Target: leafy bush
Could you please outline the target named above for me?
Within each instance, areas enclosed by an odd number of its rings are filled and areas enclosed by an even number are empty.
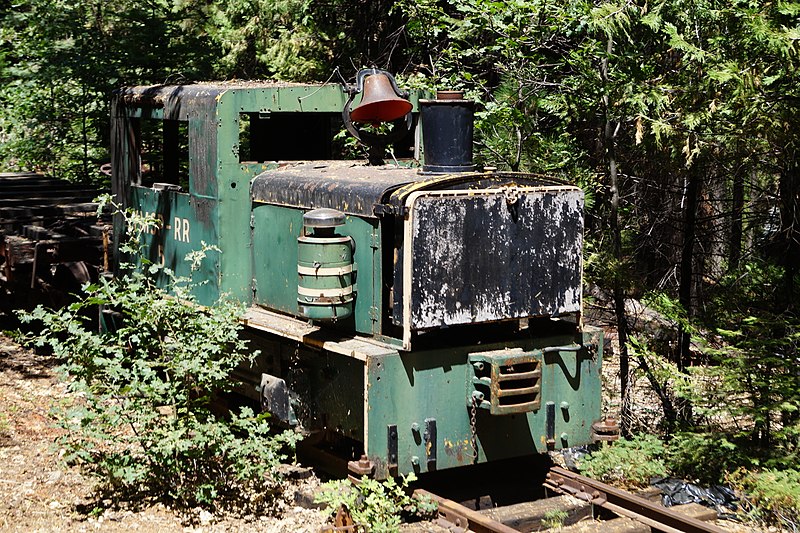
[[[643,487],[649,485],[651,477],[664,477],[667,472],[664,460],[665,450],[663,443],[656,437],[651,435],[642,435],[629,440],[621,439],[611,444],[606,444],[583,460],[579,466],[583,474],[596,479],[624,487]]]
[[[135,272],[119,279],[86,286],[83,299],[63,310],[51,311],[40,308],[21,316],[24,322],[38,321],[43,327],[38,335],[26,338],[29,345],[51,347],[69,377],[69,388],[80,400],[61,414],[60,422],[67,431],[62,442],[68,458],[99,479],[100,489],[135,498],[151,496],[183,506],[217,507],[244,502],[249,511],[266,505],[282,483],[276,468],[296,439],[292,432],[271,436],[265,415],[256,415],[248,407],[227,415],[216,414],[211,407],[216,396],[232,389],[231,372],[236,366],[255,357],[239,336],[238,305],[223,302],[205,310],[193,305],[189,291],[176,279],[171,295],[142,274]],[[97,306],[115,310],[122,319],[115,330],[97,332]]]
[[[712,349],[706,350],[718,366],[714,389],[710,395],[708,415],[733,423],[744,441],[772,467],[791,468],[796,465],[800,451],[800,375],[797,371],[797,349],[800,336],[800,317],[786,298],[791,298],[791,291],[786,290],[785,271],[767,261],[751,260],[722,278],[713,288],[707,307],[708,327],[715,337]]]
[[[742,503],[751,518],[763,522],[779,524],[791,531],[796,531],[800,523],[800,471],[793,469],[782,470],[766,469],[759,472],[752,472],[740,470],[727,477],[729,482],[738,490],[743,493]]]
[[[335,480],[324,484],[315,501],[326,504],[335,512],[343,505],[348,509],[355,523],[367,527],[371,533],[384,533],[398,531],[403,517],[417,516],[421,518],[430,516],[437,508],[436,504],[430,500],[413,498],[406,493],[409,483],[417,479],[412,473],[401,479],[399,485],[392,477],[383,482],[364,477],[358,485],[351,484],[349,480]]]
[[[669,445],[667,452],[667,461],[671,474],[686,479],[690,479],[709,485],[723,482],[725,474],[752,463],[752,459],[747,456],[747,449],[733,442],[723,434],[699,433],[680,433],[673,438]]]

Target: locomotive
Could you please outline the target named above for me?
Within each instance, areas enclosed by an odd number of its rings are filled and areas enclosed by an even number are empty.
[[[123,88],[112,100],[112,179],[114,196],[123,205],[162,220],[161,228],[143,237],[141,257],[192,279],[198,303],[211,306],[220,296],[244,303],[246,334],[261,353],[252,367],[240,368],[234,376],[277,422],[296,427],[326,442],[347,442],[350,473],[380,478],[412,472],[421,473],[527,455],[591,442],[599,436],[602,332],[581,323],[583,192],[575,186],[543,176],[476,169],[472,162],[472,102],[455,92],[403,92],[387,71],[361,70],[354,85],[233,82]],[[348,158],[353,143],[340,134],[345,131],[369,148],[369,161]],[[202,261],[193,267],[183,258],[203,249]]]

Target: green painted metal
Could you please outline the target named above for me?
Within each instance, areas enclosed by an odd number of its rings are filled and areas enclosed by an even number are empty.
[[[369,458],[375,465],[377,478],[413,472],[421,473],[528,455],[590,442],[592,422],[601,418],[600,391],[600,374],[602,362],[602,331],[589,328],[583,333],[553,335],[538,339],[519,335],[507,342],[465,345],[439,348],[407,353],[385,347],[381,353],[359,358],[286,342],[277,337],[253,335],[253,348],[263,350],[259,369],[283,376],[299,400],[293,407],[304,428],[311,431],[328,429],[362,443]],[[471,409],[473,355],[503,351],[514,353],[508,360],[519,359],[521,350],[542,362],[542,401],[540,407],[523,413],[493,415],[488,409]],[[546,402],[555,404],[555,442],[550,445],[546,442]],[[389,426],[397,429],[397,466],[389,467]],[[436,427],[436,438],[428,442],[426,430],[433,420]],[[570,349],[573,344],[582,344],[581,350]]]
[[[298,238],[303,228],[302,211],[298,209],[263,204],[253,207],[253,265],[255,296],[255,303],[290,314],[298,314],[297,291]],[[337,234],[353,238],[354,245],[355,285],[356,296],[353,316],[346,320],[337,321],[332,327],[369,334],[380,331],[380,282],[381,262],[378,220],[347,216],[344,225],[337,228]]]
[[[303,211],[278,206],[266,205],[258,205],[253,208],[253,244],[254,302],[287,313],[294,313],[297,309],[297,237],[301,234],[303,226]]]
[[[252,330],[246,330],[243,335],[248,341],[250,349],[261,352],[250,369],[238,369],[236,377],[250,383],[257,382],[262,372],[281,377],[293,393],[291,404],[294,416],[301,421],[303,429],[310,432],[333,430],[358,442],[362,440],[364,435],[363,398],[365,367],[363,361],[347,356],[313,348],[303,344],[289,342],[278,336],[266,334]],[[251,385],[238,389],[245,395],[258,400],[258,395]]]
[[[381,323],[391,314],[383,305],[392,301],[383,279],[393,269],[384,267],[383,260],[397,256],[394,239],[401,229],[401,218],[376,218],[369,209],[348,216],[336,234],[352,238],[355,297],[352,315],[311,337],[275,333],[253,334],[253,349],[264,349],[257,368],[248,370],[251,374],[267,373],[283,378],[298,399],[294,413],[309,429],[334,431],[362,443],[380,478],[394,473],[425,472],[529,454],[591,441],[591,422],[600,419],[600,375],[603,336],[597,330],[536,336],[534,332],[510,334],[501,342],[439,337],[433,344],[422,339],[412,352],[401,351],[390,324]],[[130,208],[164,218],[164,228],[142,238],[144,260],[164,265],[198,283],[194,289],[200,304],[211,305],[222,295],[298,318],[298,261],[305,260],[298,249],[298,237],[303,233],[303,209],[252,201],[250,183],[257,174],[261,180],[280,163],[242,161],[240,139],[243,118],[291,113],[340,113],[347,97],[338,85],[310,86],[243,83],[129,89],[114,102],[114,190]],[[162,190],[135,185],[142,179],[136,145],[131,141],[140,120],[177,120],[187,122],[189,191]],[[372,337],[370,354],[320,349],[322,339],[339,338],[344,345],[356,334]],[[555,405],[555,442],[547,442],[547,404]],[[186,254],[211,245],[196,271],[191,269]],[[425,187],[417,182],[394,193],[399,198]],[[396,428],[396,457],[390,457],[390,428]],[[411,95],[416,110],[419,95]]]
[[[348,318],[353,313],[353,280],[352,239],[332,233],[329,228],[317,228],[309,234],[298,236],[298,305],[300,314],[309,319],[334,321]]]
[[[169,118],[188,122],[189,148],[189,193],[186,202],[179,200],[182,217],[187,220],[192,234],[202,235],[206,244],[218,247],[221,252],[214,260],[214,268],[204,268],[206,286],[195,290],[200,303],[210,305],[220,294],[249,304],[253,298],[253,244],[251,239],[249,182],[256,174],[278,166],[274,163],[239,162],[240,116],[252,112],[266,117],[271,113],[327,113],[339,115],[346,101],[346,96],[338,85],[311,86],[307,85],[239,83],[173,87],[133,88],[122,92],[115,103],[115,120],[161,120]],[[157,200],[153,197],[162,194],[155,191],[147,195],[128,191],[138,178],[137,171],[128,164],[133,141],[131,128],[120,127],[116,150],[120,163],[114,180],[116,192],[122,195],[125,205],[141,212],[155,212],[153,205],[169,205],[170,201]],[[181,253],[167,254],[167,266],[176,271],[186,271],[183,265],[185,246],[174,246],[146,238],[144,256],[159,257],[158,246],[179,249]],[[373,321],[359,318],[359,330],[372,331]],[[191,239],[191,249],[199,250],[201,246],[199,239]],[[372,280],[364,290],[372,298]],[[411,99],[416,110],[418,103],[418,95],[414,94]],[[369,315],[371,304],[366,306],[365,316]],[[296,297],[294,300],[292,312],[296,313]],[[193,273],[195,279],[202,277],[197,273]]]
[[[215,302],[219,297],[219,287],[216,274],[220,266],[220,254],[214,250],[208,250],[198,265],[193,270],[191,263],[186,258],[188,253],[203,249],[203,243],[212,244],[218,243],[216,221],[214,216],[198,217],[198,204],[189,194],[134,186],[131,189],[131,203],[140,214],[156,218],[161,221],[161,227],[141,236],[142,253],[135,258],[139,265],[145,267],[151,264],[165,266],[176,276],[190,280],[194,285],[194,292],[201,302]],[[160,270],[156,274],[159,285],[167,286],[171,280],[167,272]]]
[[[303,378],[295,378],[295,383],[305,380],[307,387],[303,402],[299,406],[300,410],[308,410],[305,414],[310,415],[311,422],[306,422],[315,430],[331,429],[358,442],[363,442],[364,428],[363,388],[364,378],[364,363],[350,357],[318,351],[313,357],[301,356],[308,365]]]
[[[473,371],[469,356],[474,353],[518,348],[542,360],[542,404],[552,401],[559,407],[564,401],[568,407],[557,409],[555,424],[556,441],[554,449],[591,441],[591,422],[600,418],[600,373],[602,358],[599,330],[582,334],[519,340],[495,345],[462,347],[389,355],[367,360],[367,432],[365,439],[367,454],[375,463],[380,478],[394,473],[423,472],[515,457],[546,451],[548,447],[545,438],[545,408],[517,414],[494,415],[483,409],[473,409],[468,405],[474,388],[472,382]],[[388,442],[387,427],[396,424],[398,432],[398,455],[396,472],[387,465]],[[436,420],[437,438],[433,445],[425,441],[425,421]],[[583,343],[583,350],[546,351],[548,347],[567,346],[574,343]],[[435,449],[436,461],[427,461],[431,449]],[[475,439],[473,448],[473,413]]]

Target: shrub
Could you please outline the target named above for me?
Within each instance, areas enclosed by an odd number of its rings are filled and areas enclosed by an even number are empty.
[[[201,506],[209,508],[243,504],[249,511],[264,507],[279,490],[281,481],[276,468],[296,439],[292,433],[270,434],[266,418],[247,408],[220,416],[211,409],[215,397],[232,389],[231,372],[237,365],[255,358],[239,335],[238,305],[222,302],[212,308],[200,309],[177,279],[171,291],[181,297],[173,297],[141,273],[133,273],[112,281],[105,280],[86,287],[83,299],[63,310],[51,311],[40,308],[21,316],[24,322],[39,321],[43,327],[38,335],[26,338],[29,345],[49,346],[61,361],[69,379],[69,389],[81,399],[61,414],[60,423],[67,431],[61,443],[67,451],[66,458],[81,465],[85,471],[97,477],[100,490],[115,490],[115,496],[137,498],[152,496],[182,506]],[[98,332],[95,315],[98,305],[112,308],[122,316],[116,330]]]
[[[673,475],[709,485],[721,483],[726,473],[751,463],[752,459],[746,457],[747,450],[728,439],[725,434],[697,433],[679,433],[670,442],[667,453],[667,460],[670,471]]]
[[[593,452],[580,463],[579,467],[582,473],[593,478],[627,488],[648,486],[652,477],[664,477],[667,472],[664,461],[665,449],[663,443],[653,435],[642,435],[629,440],[621,439],[611,444],[605,444],[598,450]]]
[[[435,503],[427,499],[417,499],[407,495],[408,483],[417,479],[412,473],[401,479],[399,485],[392,477],[383,482],[365,477],[356,486],[347,480],[335,480],[324,484],[320,493],[316,496],[315,501],[326,504],[335,512],[344,504],[356,524],[364,526],[372,533],[386,533],[398,531],[403,517],[429,517],[437,508]]]
[[[782,470],[766,469],[759,472],[740,470],[728,476],[728,481],[738,490],[742,493],[742,506],[748,513],[750,518],[764,522],[778,524],[791,531],[796,531],[800,525],[800,471],[793,469]]]

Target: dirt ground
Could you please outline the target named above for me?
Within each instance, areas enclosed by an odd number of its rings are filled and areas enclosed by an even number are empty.
[[[0,332],[0,531],[82,531],[196,532],[241,531],[317,533],[326,523],[328,513],[294,504],[296,492],[307,494],[320,484],[316,477],[294,482],[278,505],[274,516],[246,517],[219,516],[200,510],[181,515],[159,504],[146,506],[142,509],[112,508],[110,501],[97,501],[93,496],[93,482],[80,474],[77,468],[65,466],[59,458],[63,453],[56,444],[61,433],[50,410],[66,398],[66,389],[57,376],[56,361],[22,348]],[[604,411],[612,416],[618,407],[613,400],[617,368],[611,356],[604,367]],[[404,532],[440,532],[445,530],[429,523],[404,526]],[[756,530],[736,524],[717,522],[730,531],[751,532]]]
[[[60,433],[50,409],[65,397],[65,387],[58,379],[55,360],[24,349],[0,333],[0,531],[76,531],[202,532],[225,531],[300,532],[317,533],[326,521],[327,513],[294,505],[294,494],[299,490],[306,491],[320,482],[313,477],[293,485],[286,495],[286,500],[278,503],[277,516],[238,518],[214,515],[200,510],[181,516],[160,504],[148,506],[142,510],[112,509],[109,501],[95,501],[92,496],[94,483],[80,474],[76,468],[66,468],[58,457],[63,453],[56,444]]]

